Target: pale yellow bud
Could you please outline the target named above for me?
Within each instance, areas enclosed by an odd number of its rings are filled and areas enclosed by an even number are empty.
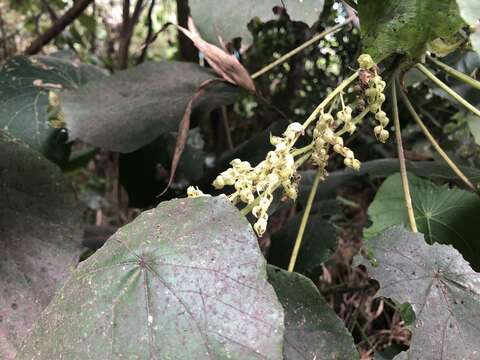
[[[353,159],[352,162],[352,166],[351,166],[353,170],[359,171],[361,166],[361,164],[359,160],[357,159]]]
[[[203,196],[209,196],[205,194],[197,187],[191,186],[190,185],[187,189],[187,196],[191,198],[193,198]]]
[[[265,233],[267,226],[267,219],[263,218],[261,218],[257,220],[257,221],[254,225],[254,229],[258,236],[260,237]]]
[[[335,144],[333,147],[333,150],[337,153],[341,154],[343,151],[343,146],[339,144]]]
[[[217,177],[212,184],[213,185],[215,189],[221,189],[225,186],[225,182],[223,176],[221,175],[217,176]]]
[[[354,154],[353,151],[347,148],[344,148],[345,152],[344,150],[344,155],[346,158],[350,158],[352,159],[354,158]]]
[[[389,136],[389,132],[387,130],[383,129],[380,133],[378,137],[379,141],[383,143],[384,143],[388,140]]]
[[[374,67],[375,65],[375,63],[372,58],[369,54],[363,54],[359,56],[358,60],[357,60],[359,65],[362,70],[368,70]]]
[[[251,191],[252,190],[246,189],[244,189],[240,191],[240,197],[242,202],[249,204],[253,202],[254,200],[254,196]]]

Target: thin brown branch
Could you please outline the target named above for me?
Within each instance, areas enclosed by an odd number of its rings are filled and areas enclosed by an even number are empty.
[[[123,17],[122,28],[120,34],[119,53],[118,51],[119,59],[119,68],[124,69],[128,67],[129,50],[135,26],[137,23],[143,9],[143,0],[137,0],[133,13],[130,15],[130,0],[124,0],[123,9]]]
[[[147,55],[149,45],[151,44],[151,40],[154,34],[153,31],[153,11],[155,6],[156,0],[151,0],[150,5],[148,10],[147,21],[147,34],[145,40],[145,42],[142,48],[141,54],[137,60],[137,65],[144,62]]]
[[[94,0],[77,0],[74,4],[68,11],[55,22],[52,24],[53,25],[31,43],[29,47],[25,50],[25,54],[30,55],[36,54],[41,50],[43,46],[47,44],[53,39],[57,36],[68,26],[80,16],[83,12]]]

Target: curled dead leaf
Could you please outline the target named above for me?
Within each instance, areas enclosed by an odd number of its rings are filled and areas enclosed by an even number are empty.
[[[203,40],[196,28],[191,17],[188,20],[188,30],[178,25],[177,28],[189,38],[190,38],[199,51],[203,53],[206,59],[209,64],[217,74],[227,81],[233,84],[243,88],[253,93],[257,91],[250,75],[243,65],[238,60],[235,56],[226,52],[220,48]]]
[[[226,81],[226,80],[218,78],[214,78],[216,79],[211,79],[204,82],[199,86],[194,94],[190,99],[187,105],[183,116],[181,121],[179,125],[177,137],[174,152],[172,159],[170,170],[170,174],[167,186],[164,190],[159,196],[163,195],[167,191],[171,185],[182,154],[185,148],[186,143],[187,143],[190,125],[190,119],[194,103],[204,92],[206,88],[215,84]]]

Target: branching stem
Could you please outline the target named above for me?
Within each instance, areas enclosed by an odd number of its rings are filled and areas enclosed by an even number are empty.
[[[430,56],[427,56],[428,61],[429,60],[438,67],[444,71],[448,74],[469,85],[479,90],[480,90],[480,81],[477,80],[441,62],[437,59]]]
[[[438,78],[429,70],[424,66],[419,63],[415,65],[420,71],[438,86],[448,94],[454,98],[454,99],[468,110],[474,114],[480,117],[480,111],[452,89]]]
[[[430,142],[434,148],[438,153],[445,161],[448,165],[454,172],[465,184],[468,188],[475,192],[477,192],[476,188],[471,182],[452,160],[448,156],[439,145],[423,122],[406,95],[404,91],[400,91],[402,99],[410,113],[426,137]]]
[[[327,35],[335,32],[351,22],[352,22],[353,18],[354,17],[350,17],[343,22],[332,27],[316,35],[299,46],[282,56],[278,59],[254,73],[250,78],[255,79],[269,71],[275,67],[281,64],[313,44],[317,42],[323,38]]]

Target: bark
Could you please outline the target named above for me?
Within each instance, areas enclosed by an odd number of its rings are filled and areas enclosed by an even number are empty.
[[[179,50],[181,58],[186,61],[194,62],[198,62],[198,55],[197,50],[190,39],[183,34],[179,30],[178,34],[178,38]],[[188,4],[188,0],[177,0],[177,21],[179,25],[185,28],[188,28],[188,19],[190,12]]]
[[[123,11],[123,17],[122,28],[120,33],[119,54],[119,69],[126,69],[128,66],[129,54],[129,50],[133,33],[135,26],[138,22],[140,16],[143,9],[143,0],[137,0],[134,10],[132,15],[130,15],[130,0],[124,0]]]

